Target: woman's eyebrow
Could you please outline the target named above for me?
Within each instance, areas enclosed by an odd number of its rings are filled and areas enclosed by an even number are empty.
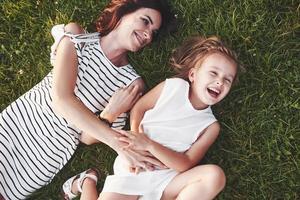
[[[146,16],[145,14],[146,18],[148,18],[148,19],[153,26],[153,22],[151,18],[147,15]]]

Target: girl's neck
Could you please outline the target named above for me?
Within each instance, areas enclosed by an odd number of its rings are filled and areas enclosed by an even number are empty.
[[[209,106],[205,104],[193,94],[191,85],[189,88],[189,93],[188,98],[191,104],[195,110],[203,110],[207,108]]]
[[[116,66],[123,66],[128,64],[128,60],[127,55],[128,51],[120,46],[120,44],[113,33],[114,32],[112,32],[107,35],[103,37],[102,36],[100,41],[101,47],[106,57]]]

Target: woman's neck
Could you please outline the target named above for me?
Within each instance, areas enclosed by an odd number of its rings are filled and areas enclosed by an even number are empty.
[[[103,37],[101,37],[100,43],[103,51],[107,58],[116,66],[123,66],[127,64],[128,64],[128,60],[127,55],[128,51],[120,46],[120,44],[116,38],[115,34],[112,32],[107,35]]]

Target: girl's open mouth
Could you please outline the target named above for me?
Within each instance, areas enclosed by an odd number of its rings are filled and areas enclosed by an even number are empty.
[[[208,93],[214,98],[217,98],[219,96],[220,92],[220,91],[214,88],[207,88]]]

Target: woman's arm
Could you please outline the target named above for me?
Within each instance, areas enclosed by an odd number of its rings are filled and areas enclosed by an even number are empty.
[[[96,116],[80,101],[75,97],[74,90],[75,86],[77,77],[77,70],[78,64],[76,52],[74,45],[68,37],[64,37],[60,43],[57,50],[57,54],[54,66],[53,73],[53,79],[52,94],[53,100],[52,104],[55,112],[62,116],[68,121],[73,124],[78,128],[89,134],[98,140],[103,142],[108,145],[115,150],[119,151],[119,144],[115,138],[120,135],[118,133],[107,126],[102,122],[98,120]]]

